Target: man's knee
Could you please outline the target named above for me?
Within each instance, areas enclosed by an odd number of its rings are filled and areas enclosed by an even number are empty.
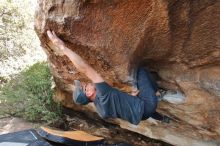
[[[141,68],[138,69],[137,78],[140,80],[148,78],[148,75],[146,74],[148,74],[146,70],[147,69]]]
[[[142,67],[141,67],[139,68],[138,69],[138,73],[146,73],[147,69],[146,69]]]

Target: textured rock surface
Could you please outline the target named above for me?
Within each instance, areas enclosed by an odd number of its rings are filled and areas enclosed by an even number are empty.
[[[163,113],[173,117],[175,121],[170,125],[162,124],[155,125],[145,121],[141,122],[137,127],[121,120],[116,120],[110,121],[118,123],[122,127],[153,138],[159,139],[177,145],[220,145],[220,26],[220,1],[216,0],[199,0],[195,1],[191,0],[180,1],[174,0],[110,0],[48,0],[49,1],[38,0],[39,6],[36,12],[35,23],[35,28],[37,33],[48,56],[48,60],[57,86],[57,94],[56,99],[60,101],[66,106],[78,110],[87,112],[95,110],[92,104],[85,107],[74,105],[71,100],[71,84],[74,79],[79,79],[83,81],[88,81],[87,78],[75,70],[70,61],[65,57],[56,56],[50,48],[53,47],[45,35],[46,29],[53,29],[66,43],[68,47],[76,52],[80,55],[105,78],[108,83],[124,91],[129,91],[130,89],[127,83],[129,79],[129,71],[134,65],[141,64],[147,67],[153,72],[158,74],[160,78],[158,82],[161,87],[165,88],[180,89],[186,94],[187,98],[186,103],[179,105],[175,105],[164,102],[160,102],[158,110]]]

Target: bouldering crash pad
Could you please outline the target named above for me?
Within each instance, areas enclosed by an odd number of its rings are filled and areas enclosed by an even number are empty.
[[[7,134],[0,135],[0,146],[55,146],[53,145],[52,145],[45,140],[40,137],[34,129],[30,129],[30,130],[21,131]]]
[[[100,137],[94,136],[83,131],[76,130],[74,131],[65,131],[57,130],[45,127],[42,127],[37,131],[33,129],[26,130],[12,133],[0,135],[0,146],[51,146],[62,146],[66,145],[73,146],[133,146],[131,145],[126,143],[108,144],[103,137]]]
[[[96,145],[103,144],[104,140],[104,138],[91,135],[83,131],[77,131],[79,130],[73,131],[62,131],[49,128],[45,127],[41,127],[39,131],[38,132],[40,136],[50,141],[52,141],[58,143],[62,143],[68,145],[80,145],[78,146]]]

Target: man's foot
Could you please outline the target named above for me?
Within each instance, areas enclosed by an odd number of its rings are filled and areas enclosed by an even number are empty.
[[[173,90],[170,90],[166,91],[162,89],[161,89],[157,92],[159,92],[158,101],[164,100],[170,103],[177,104],[183,103],[184,102],[186,97],[185,96],[182,92]]]
[[[170,123],[171,122],[171,118],[167,116],[164,115],[162,121],[160,122],[165,123]]]
[[[169,90],[167,91],[166,92],[162,99],[168,102],[175,104],[179,104],[184,102],[185,101],[185,97],[182,92],[179,91]]]

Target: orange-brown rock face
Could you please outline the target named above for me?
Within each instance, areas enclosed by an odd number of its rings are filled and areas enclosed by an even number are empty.
[[[141,64],[149,68],[160,76],[161,80],[158,82],[161,87],[166,88],[180,89],[186,94],[187,99],[184,104],[176,105],[164,102],[160,102],[158,110],[163,113],[178,119],[170,124],[163,124],[153,125],[146,121],[141,122],[138,127],[121,120],[114,120],[122,127],[140,133],[149,137],[163,140],[176,145],[218,145],[220,138],[220,26],[220,1],[216,0],[191,0],[179,1],[175,0],[171,1],[167,0],[62,0],[38,0],[39,6],[36,12],[35,28],[37,33],[48,56],[48,60],[57,86],[57,99],[67,106],[77,110],[87,111],[92,105],[82,107],[73,104],[71,100],[71,84],[74,79],[79,79],[83,81],[88,81],[88,79],[77,71],[69,60],[65,57],[58,56],[50,49],[52,46],[45,34],[47,29],[52,29],[63,39],[69,48],[80,55],[105,78],[108,83],[122,90],[128,91],[129,87],[127,83],[129,79],[129,71],[134,65]]]

